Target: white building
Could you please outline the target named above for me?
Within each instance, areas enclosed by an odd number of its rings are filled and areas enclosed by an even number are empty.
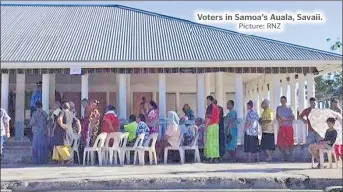
[[[150,99],[156,100],[159,106],[161,119],[165,119],[167,110],[174,110],[182,114],[181,108],[184,103],[189,103],[199,117],[205,117],[205,95],[213,94],[223,107],[229,99],[234,100],[239,119],[244,117],[245,103],[249,100],[254,100],[258,109],[262,98],[270,97],[273,109],[277,106],[281,95],[288,95],[292,107],[302,109],[306,107],[305,92],[305,82],[308,86],[307,96],[315,96],[314,81],[315,75],[341,69],[342,55],[255,36],[251,36],[231,31],[146,11],[118,5],[105,6],[85,5],[1,5],[1,107],[9,109],[9,92],[15,94],[15,124],[17,137],[21,138],[25,112],[29,107],[30,92],[34,90],[36,81],[43,81],[43,108],[47,111],[54,100],[55,89],[61,93],[65,100],[72,100],[78,105],[81,98],[98,99],[102,101],[101,110],[108,104],[114,104],[118,109],[121,119],[126,119],[130,113],[138,113],[138,106],[143,95]],[[78,72],[82,68],[82,74],[70,76],[70,71]],[[296,94],[296,84],[299,84],[299,99]]]

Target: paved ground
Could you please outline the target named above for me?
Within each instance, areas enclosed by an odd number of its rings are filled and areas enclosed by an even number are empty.
[[[1,188],[33,190],[53,190],[104,189],[183,189],[214,188],[219,189],[224,188],[236,189],[243,188],[247,189],[251,188],[262,189],[266,188],[273,189],[285,188],[302,189],[323,189],[329,186],[336,185],[341,186],[342,182],[342,168],[336,169],[310,169],[310,163],[280,163],[270,164],[266,163],[252,164],[234,163],[236,164],[187,164],[183,165],[177,164],[170,165],[144,166],[134,166],[130,165],[121,167],[117,166],[107,167],[83,167],[79,166],[71,167],[25,167],[17,168],[3,167],[1,170]]]

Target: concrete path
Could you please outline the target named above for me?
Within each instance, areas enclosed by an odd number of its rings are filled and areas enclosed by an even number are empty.
[[[247,189],[251,188],[258,189],[317,189],[321,190],[329,186],[342,186],[342,168],[336,169],[310,169],[310,163],[277,163],[273,164],[263,163],[246,164],[240,163],[228,164],[184,164],[186,165],[175,164],[171,165],[137,166],[130,165],[121,167],[117,166],[107,167],[83,167],[79,166],[71,167],[41,167],[1,168],[1,189],[7,189],[31,191],[44,190],[86,190],[125,189],[232,189]]]

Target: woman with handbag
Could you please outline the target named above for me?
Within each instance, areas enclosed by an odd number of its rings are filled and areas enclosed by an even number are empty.
[[[226,133],[226,151],[228,152],[230,160],[234,162],[236,162],[236,158],[237,138],[237,127],[238,123],[237,118],[237,114],[234,108],[234,102],[233,100],[229,100],[227,103],[227,108],[229,111],[227,115],[225,116],[224,125]]]

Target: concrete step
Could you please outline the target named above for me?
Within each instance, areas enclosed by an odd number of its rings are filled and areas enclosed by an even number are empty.
[[[30,164],[32,161],[32,142],[27,138],[25,137],[21,140],[16,140],[13,138],[9,138],[5,145],[4,146],[3,152],[3,156],[1,160],[1,164],[3,165],[12,164]]]

